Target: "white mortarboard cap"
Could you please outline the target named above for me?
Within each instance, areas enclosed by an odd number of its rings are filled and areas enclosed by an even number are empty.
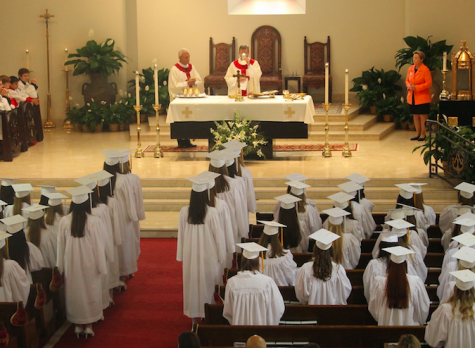
[[[469,183],[463,182],[455,187],[455,189],[460,191],[460,195],[463,197],[468,199],[473,197],[473,194],[475,190],[475,185]]]
[[[416,211],[422,211],[422,210],[417,208],[400,203],[397,203],[398,206],[401,206],[403,211],[404,211],[406,217],[407,216],[414,216],[416,213]]]
[[[414,251],[400,246],[395,246],[397,247],[383,248],[382,250],[389,252],[391,255],[390,259],[395,263],[399,264],[405,261],[406,261],[407,255],[415,254],[415,252]]]
[[[296,195],[300,195],[304,193],[305,189],[311,187],[311,186],[302,182],[298,181],[289,181],[291,182],[286,182],[285,184],[291,187],[291,192]]]
[[[422,186],[427,185],[427,183],[409,183],[408,185],[412,186],[413,187],[417,190],[415,193],[415,194],[419,194],[422,193]]]
[[[232,141],[222,144],[226,149],[231,151],[238,152],[240,156],[241,149],[242,149],[248,145],[239,141],[234,139]]]
[[[350,213],[340,208],[336,207],[331,209],[325,210],[322,212],[329,215],[329,221],[334,225],[338,225],[342,223],[343,221],[343,217],[349,215],[350,215]]]
[[[347,193],[352,196],[352,198],[356,196],[357,191],[363,189],[363,186],[360,185],[355,182],[351,181],[341,184],[339,184],[338,187],[339,187],[345,191]]]
[[[392,220],[395,220],[402,219],[406,216],[404,210],[402,209],[391,209],[389,210],[388,211],[389,215]]]
[[[108,172],[104,170],[103,170],[97,173],[97,185],[101,187],[105,186],[106,185],[110,182],[110,178],[114,176]]]
[[[67,192],[72,195],[72,201],[76,204],[81,204],[85,202],[89,198],[89,194],[93,192],[93,191],[86,186],[81,186],[73,188],[67,190]]]
[[[210,163],[212,166],[216,168],[220,168],[226,164],[226,160],[228,156],[226,152],[217,150],[207,154],[205,157],[210,158]]]
[[[462,270],[460,271],[449,272],[452,275],[456,278],[456,285],[460,290],[465,291],[469,290],[474,287],[475,283],[475,273],[469,270]]]
[[[304,181],[308,179],[307,177],[299,173],[294,173],[292,174],[284,175],[284,178],[288,179],[290,181]]]
[[[247,243],[240,243],[236,244],[237,246],[242,248],[243,250],[243,256],[248,259],[254,259],[258,257],[260,252],[267,251],[268,249],[254,242],[251,242]]]
[[[460,225],[461,232],[466,233],[473,233],[475,230],[475,219],[467,218],[463,218],[465,219],[458,219],[453,223]]]
[[[454,240],[460,244],[467,247],[471,247],[471,246],[475,245],[475,235],[474,235],[470,233],[464,233],[452,238]]]
[[[102,151],[100,152],[106,156],[105,163],[110,166],[111,166],[115,165],[119,163],[122,156],[118,151],[119,150],[109,150],[105,151]]]
[[[418,190],[412,186],[411,186],[408,184],[396,184],[395,186],[399,188],[400,188],[400,190],[399,195],[404,198],[407,199],[409,199],[413,197],[413,194]]]
[[[461,215],[456,218],[455,218],[454,222],[462,219],[475,219],[475,214],[474,214],[471,212],[467,212]]]
[[[465,246],[461,248],[451,256],[454,258],[460,260],[460,264],[464,267],[468,269],[475,267],[475,249],[468,247]]]
[[[301,201],[301,199],[289,194],[273,197],[281,202],[281,207],[284,209],[291,209],[296,206],[295,205],[296,202]]]
[[[205,171],[192,178],[188,178],[186,179],[192,182],[192,190],[196,192],[202,192],[208,189],[209,185],[209,183],[215,180],[218,176],[219,178],[220,174],[207,171]]]
[[[225,149],[226,150],[222,150],[222,151],[225,156],[225,163],[227,167],[228,167],[234,164],[235,163],[235,159],[240,156],[236,153],[237,152],[231,150]]]
[[[7,203],[2,200],[0,200],[0,206],[4,206],[9,204]]]
[[[34,220],[39,219],[44,216],[44,209],[48,208],[48,206],[40,205],[33,205],[35,206],[30,206],[26,208],[22,209],[22,211],[26,211],[28,214],[28,218]]]
[[[409,228],[414,227],[414,225],[402,219],[399,219],[395,220],[385,221],[387,222],[385,223],[392,227],[398,229],[405,229]]]
[[[48,204],[51,206],[56,206],[61,204],[62,203],[62,199],[64,199],[68,198],[68,197],[61,193],[50,193],[45,195],[49,200],[48,199]]]
[[[0,178],[2,180],[1,185],[2,186],[12,186],[14,181],[14,180],[18,180],[15,178]]]
[[[11,236],[12,235],[4,231],[0,231],[0,249],[4,247],[6,243],[5,240]],[[4,226],[6,227],[5,224]]]
[[[395,233],[389,232],[382,232],[381,235],[381,242],[393,243],[397,243],[398,241],[398,237]]]
[[[36,186],[41,187],[41,195],[47,196],[45,195],[48,193],[54,193],[55,191],[55,186],[47,185],[38,185]]]
[[[263,231],[265,234],[270,236],[278,234],[279,230],[279,228],[284,227],[286,227],[286,225],[281,224],[275,221],[263,221],[259,220],[257,221],[265,225]]]
[[[0,219],[0,221],[6,225],[7,225],[7,232],[11,234],[16,233],[23,229],[24,227],[24,223],[28,221],[21,215],[14,215],[16,216],[9,217],[2,219]]]
[[[351,181],[364,186],[364,183],[370,180],[370,179],[364,176],[357,173],[355,173],[346,177],[346,179],[351,180]]]
[[[120,149],[122,150],[118,150],[118,152],[120,155],[121,156],[120,161],[122,163],[126,163],[130,161],[129,155],[134,154],[134,151],[133,151],[126,149]]]
[[[313,239],[316,241],[316,245],[319,249],[323,250],[327,250],[331,248],[333,241],[334,241],[340,238],[340,236],[336,234],[325,229],[320,229],[320,230],[310,235],[309,238]]]
[[[12,185],[12,189],[13,188],[15,192],[15,196],[18,198],[22,198],[26,196],[32,191],[33,191],[33,186],[32,188],[31,184],[16,184]]]
[[[457,209],[457,216],[461,216],[467,213],[473,212],[472,211],[472,207],[468,206],[462,206]]]
[[[76,182],[84,186],[88,186],[87,187],[92,190],[93,189],[97,186],[97,181],[98,181],[97,177],[97,173],[94,173],[90,174],[74,180]]]
[[[339,192],[337,193],[327,197],[328,198],[334,201],[335,203],[334,205],[342,209],[346,208],[348,205],[348,201],[354,198],[354,197],[344,192]]]

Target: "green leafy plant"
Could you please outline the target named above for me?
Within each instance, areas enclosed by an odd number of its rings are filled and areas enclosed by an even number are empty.
[[[66,121],[70,121],[71,124],[81,124],[87,110],[85,107],[80,107],[78,103],[73,108],[66,113],[67,114]]]
[[[243,148],[243,152],[244,156],[254,153],[261,157],[265,157],[262,151],[261,147],[267,143],[262,136],[258,132],[258,124],[252,124],[252,121],[245,118],[241,118],[238,112],[235,111],[234,117],[232,121],[223,121],[220,123],[214,122],[217,128],[216,130],[211,128],[210,130],[214,138],[215,144],[212,149],[213,150],[224,148],[222,144],[233,140],[237,140],[243,143],[247,144],[247,146]]]
[[[69,54],[68,58],[79,58],[68,61],[63,65],[74,65],[74,70],[73,75],[75,76],[83,74],[91,75],[92,74],[101,74],[102,77],[106,78],[111,75],[119,72],[120,68],[122,68],[122,63],[126,63],[125,56],[119,51],[114,49],[115,41],[109,38],[103,43],[99,44],[94,40],[89,40],[84,47],[77,49],[77,53]]]
[[[155,114],[153,107],[155,103],[154,71],[151,67],[143,70],[140,76],[139,84],[140,90],[140,105],[142,105],[141,114]],[[167,109],[170,103],[170,98],[168,92],[168,81],[169,69],[162,69],[158,70],[158,79],[159,99],[160,105]],[[131,92],[130,101],[133,106],[136,102],[135,91],[135,79],[129,80],[129,88]]]
[[[396,95],[389,97],[385,97],[387,96],[383,94],[383,99],[380,100],[375,103],[375,105],[377,108],[377,112],[379,116],[386,115],[390,115],[394,116],[397,114],[398,110],[399,97],[400,96]]]
[[[399,71],[405,64],[412,65],[413,63],[413,52],[417,50],[421,51],[425,54],[425,58],[423,62],[432,72],[438,69],[442,70],[443,66],[443,53],[445,52],[449,53],[452,49],[454,45],[447,45],[445,40],[439,41],[434,43],[429,39],[433,36],[430,36],[426,39],[419,36],[408,36],[403,39],[408,47],[398,50],[395,56],[396,62],[396,67]],[[450,59],[447,60],[447,68],[450,69]]]
[[[405,101],[403,97],[402,98],[401,96],[399,105],[397,105],[396,109],[396,113],[394,117],[395,122],[400,123],[413,123],[413,116],[410,112],[409,110],[409,106]]]

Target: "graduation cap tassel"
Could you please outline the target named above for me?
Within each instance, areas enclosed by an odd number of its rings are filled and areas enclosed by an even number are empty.
[[[6,245],[6,251],[8,258],[10,258],[9,251],[9,244],[8,239],[9,238],[5,239]]]
[[[410,244],[410,230],[411,229],[407,228],[407,243]]]
[[[97,189],[98,197],[100,197],[100,191],[99,186],[97,181],[96,185]]]
[[[283,229],[281,226],[281,232],[280,230],[281,234],[281,245],[283,248]]]
[[[262,267],[262,271],[264,271],[264,255],[262,251],[261,253]]]

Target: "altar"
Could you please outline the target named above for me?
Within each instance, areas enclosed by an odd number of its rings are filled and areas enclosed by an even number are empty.
[[[264,136],[268,143],[262,150],[267,159],[273,159],[273,139],[308,139],[308,124],[312,123],[315,112],[312,96],[306,96],[300,100],[288,101],[281,96],[270,98],[250,99],[244,96],[244,101],[238,102],[227,96],[206,96],[201,98],[177,98],[170,103],[167,116],[167,123],[170,123],[171,139],[208,139],[210,150],[214,144],[213,137],[210,131],[211,128],[216,129],[215,122],[233,120],[235,111],[243,118],[249,119],[259,124],[258,132]]]

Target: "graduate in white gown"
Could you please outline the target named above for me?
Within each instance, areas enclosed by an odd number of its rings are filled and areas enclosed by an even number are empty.
[[[421,244],[420,249],[425,253],[427,252],[427,248],[429,244],[429,240],[427,232],[425,228],[420,228],[417,224],[417,217],[416,219],[417,214],[424,212],[417,208],[412,207],[403,205],[398,202],[398,206],[402,206],[402,210],[404,211],[405,217],[404,219],[408,222],[414,225],[410,230],[416,232],[422,245]]]
[[[353,197],[344,192],[340,192],[327,197],[328,198],[334,200],[334,207],[344,210],[350,214],[344,216],[345,224],[344,222],[345,227],[344,232],[355,236],[359,242],[366,237],[365,236],[360,224],[354,217],[353,212],[352,205],[349,205],[350,201]],[[328,229],[329,225],[328,218],[323,224],[323,228]]]
[[[243,211],[243,215],[244,219],[243,224],[248,227],[240,233],[247,235],[249,231],[249,224],[248,203],[247,205],[248,199],[247,186],[238,169],[239,169],[237,159],[240,155],[236,153],[237,152],[226,149],[221,151],[228,153],[228,157],[226,159],[226,165],[228,173],[228,177],[234,180],[236,184],[235,187],[238,192],[238,196],[242,197],[242,201],[241,210]]]
[[[103,235],[102,229],[103,225],[98,217],[91,215],[91,202],[89,196],[93,191],[83,185],[67,190],[72,196],[70,213],[61,219],[58,231],[58,247],[57,266],[64,279],[66,300],[66,314],[69,321],[76,325],[75,332],[77,336],[88,335],[94,336],[91,324],[103,318],[101,275],[107,274],[107,267]]]
[[[452,274],[456,279],[456,284],[453,291],[454,292],[447,303],[444,303],[433,313],[425,331],[425,340],[431,347],[438,348],[442,347],[449,348],[474,348],[475,346],[475,281],[475,273],[467,270],[453,272]]]
[[[15,194],[14,201],[13,205],[8,205],[5,209],[3,213],[3,217],[10,217],[19,214],[26,218],[28,218],[27,212],[23,211],[23,209],[31,205],[31,199],[30,192],[33,191],[33,187],[29,184],[16,184],[12,185],[13,190],[14,188]]]
[[[285,250],[282,245],[283,243],[283,233],[279,239],[279,228],[287,227],[275,221],[261,221],[257,221],[265,225],[258,244],[268,249],[264,254],[264,265],[262,273],[272,278],[278,286],[294,286],[295,282],[295,278],[297,271],[297,265],[293,259],[293,256],[290,250]]]
[[[62,205],[62,200],[68,198],[63,194],[59,193],[47,193],[49,207],[46,209],[45,223],[47,227],[57,239],[58,234],[57,232],[60,220],[64,216],[65,216],[69,209],[66,212],[63,203]]]
[[[260,93],[260,80],[262,73],[259,63],[255,60],[250,58],[249,50],[249,46],[245,45],[241,45],[239,48],[239,59],[234,60],[230,65],[225,76],[225,79],[228,86],[228,95],[238,95],[238,85],[236,77],[232,77],[237,73],[238,69],[243,76],[240,81],[240,87],[243,97],[255,93]]]
[[[283,298],[276,284],[272,278],[263,274],[259,273],[259,253],[268,249],[254,243],[241,243],[236,245],[244,249],[242,254],[240,272],[235,276],[229,279],[226,287],[223,317],[227,319],[231,325],[279,325],[280,320],[285,310]]]
[[[178,230],[177,251],[177,261],[182,262],[183,274],[183,296],[184,314],[191,318],[194,325],[205,316],[204,307],[205,303],[213,303],[214,286],[219,283],[221,265],[224,261],[226,256],[226,250],[222,224],[218,210],[209,206],[208,187],[209,180],[189,178],[192,183],[192,187],[189,206],[183,207],[180,211]]]
[[[17,179],[9,178],[0,178],[2,181],[1,180],[0,193],[0,200],[1,200],[7,203],[7,205],[13,205],[14,203],[15,192],[12,185],[14,184],[14,180],[16,180]]]
[[[339,236],[325,229],[321,229],[310,236],[310,238],[315,239],[316,243],[314,249],[313,260],[304,264],[300,269],[297,275],[295,283],[295,291],[297,298],[302,304],[309,305],[346,305],[347,301],[352,289],[350,282],[343,267],[333,262],[331,257],[332,251],[332,244]]]
[[[425,217],[427,222],[426,229],[431,226],[436,224],[436,216],[435,212],[433,208],[425,204],[422,190],[422,186],[426,185],[426,183],[410,183],[409,185],[413,186],[413,187],[418,191],[414,192],[414,207],[422,211]]]
[[[57,248],[57,236],[50,231],[46,226],[45,222],[43,209],[47,208],[47,206],[39,205],[35,205],[24,209],[28,211],[28,225],[25,231],[26,239],[37,247],[41,252],[44,262],[44,267],[54,268],[56,266]]]
[[[409,326],[424,325],[429,313],[430,301],[423,282],[419,277],[413,276],[407,274],[407,263],[406,259],[407,255],[414,254],[414,251],[398,246],[397,247],[385,248],[385,250],[391,254],[386,276],[379,276],[374,279],[371,291],[371,298],[368,307],[369,311],[377,322],[379,326]]]
[[[441,243],[445,252],[456,244],[452,242],[453,238],[458,236],[464,233],[473,233],[473,226],[464,226],[456,222],[463,218],[462,215],[469,213],[467,216],[473,217],[472,213],[471,215],[472,208],[468,206],[461,206],[463,207],[453,208],[457,210],[457,217],[452,224],[452,226],[448,231],[444,231],[441,239]]]
[[[469,183],[463,182],[454,188],[459,191],[458,194],[458,204],[449,206],[443,209],[439,217],[439,227],[443,234],[444,233],[452,228],[452,224],[457,216],[457,208],[464,206],[468,206],[475,207],[475,199],[474,195],[475,189],[475,185]]]
[[[300,224],[298,216],[296,203],[300,201],[300,199],[292,195],[286,194],[274,198],[280,202],[280,207],[277,222],[286,226],[283,229],[283,245],[284,249],[288,249],[293,253],[307,253],[309,242],[309,234],[308,230],[301,230]]]
[[[363,187],[363,188],[358,191],[359,201],[359,203],[368,210],[371,214],[374,208],[374,204],[370,200],[366,198],[365,191],[365,186],[366,182],[370,181],[370,179],[364,176],[357,173],[355,173],[345,177],[345,178],[354,182],[359,185]]]
[[[299,173],[293,173],[291,174],[284,175],[284,178],[288,179],[290,181],[297,181],[305,183],[305,182],[309,178]],[[315,208],[318,214],[318,216],[317,221],[318,219],[320,224],[322,222],[320,217],[316,203],[316,202],[309,198],[307,195],[306,189],[304,189],[304,192],[306,196],[306,200],[307,204],[308,204]],[[288,188],[288,192],[286,193],[289,193],[290,188]]]

